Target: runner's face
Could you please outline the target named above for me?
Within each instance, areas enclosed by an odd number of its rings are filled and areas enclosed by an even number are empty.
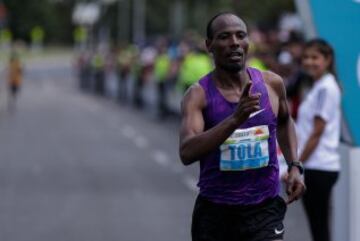
[[[315,48],[311,47],[306,49],[305,50],[302,60],[303,66],[305,70],[314,80],[321,78],[321,76],[327,72],[329,68],[331,59],[326,57],[322,54]]]
[[[244,69],[245,65],[246,56],[248,49],[249,45],[249,41],[246,26],[244,22],[236,16],[228,14],[230,15],[222,15],[215,19],[212,25],[213,39],[208,39],[206,43],[209,52],[213,54],[214,61],[216,66],[230,72],[238,72]]]

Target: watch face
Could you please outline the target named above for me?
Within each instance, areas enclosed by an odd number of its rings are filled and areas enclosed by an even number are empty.
[[[288,173],[294,165],[295,166],[299,169],[300,174],[303,174],[304,173],[304,169],[302,163],[299,161],[294,161],[290,163],[288,167]]]

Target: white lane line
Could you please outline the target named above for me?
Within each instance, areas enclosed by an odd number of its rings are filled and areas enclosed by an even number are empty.
[[[152,153],[152,157],[155,162],[162,166],[167,166],[169,163],[169,156],[164,152],[160,150],[157,150]]]
[[[184,176],[182,180],[186,187],[190,190],[194,192],[198,192],[197,181],[195,178],[188,176]]]
[[[134,138],[136,134],[135,128],[129,125],[125,125],[121,130],[122,135],[128,138]]]
[[[129,125],[125,125],[121,130],[122,135],[132,140],[137,148],[142,149],[146,149],[149,145],[149,141],[143,136],[137,134],[135,129],[133,126]]]
[[[171,170],[175,173],[179,174],[183,172],[184,171],[184,167],[179,165],[179,164],[175,164],[171,166]],[[178,162],[180,163],[180,161]]]
[[[92,113],[92,114],[96,114],[99,113],[101,108],[97,107],[99,106],[93,105],[87,105],[86,107],[88,111]]]
[[[37,164],[36,164],[32,166],[32,173],[36,175],[40,175],[42,171],[42,169],[43,169],[41,165]]]
[[[133,140],[137,148],[138,147],[140,149],[145,149],[149,146],[149,142],[148,141],[145,137],[142,136],[138,136],[133,139]]]
[[[121,127],[120,121],[116,118],[111,118],[107,120],[109,127],[110,125],[113,129],[120,130],[122,132],[124,128],[125,127]]]

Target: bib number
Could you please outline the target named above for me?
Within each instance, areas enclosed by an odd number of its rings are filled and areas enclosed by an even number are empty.
[[[269,130],[267,125],[263,125],[244,129],[237,129],[220,147],[221,152],[220,165],[220,171],[240,171],[252,169],[256,169],[268,166],[269,160],[268,140],[269,138]]]

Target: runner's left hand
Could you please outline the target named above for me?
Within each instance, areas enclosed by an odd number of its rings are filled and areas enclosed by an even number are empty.
[[[292,167],[290,171],[286,177],[285,176],[286,192],[288,196],[287,203],[288,204],[289,204],[296,200],[298,200],[304,193],[306,189],[304,182],[304,180],[303,175],[301,175],[298,168],[296,167]]]

